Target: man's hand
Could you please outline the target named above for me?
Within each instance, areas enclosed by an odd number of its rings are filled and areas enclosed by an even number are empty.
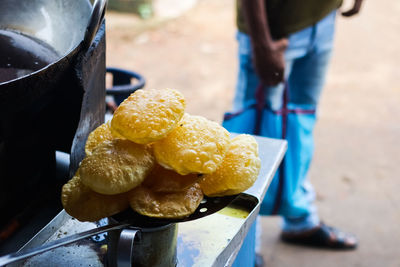
[[[284,76],[285,64],[284,53],[288,45],[288,40],[284,38],[276,41],[272,41],[267,45],[262,46],[260,45],[253,45],[253,56],[254,64],[256,71],[260,78],[263,84],[267,86],[272,86],[278,84],[284,80]]]
[[[259,76],[262,83],[266,86],[270,86],[275,85],[284,80],[284,72],[285,66],[284,53],[287,47],[288,43],[287,39],[274,40],[271,36],[268,21],[266,10],[266,0],[241,0],[240,3],[242,7],[248,28],[249,34],[251,38],[253,53],[253,63],[256,71]]]
[[[343,16],[348,17],[352,16],[359,13],[363,0],[354,0],[354,2],[353,7],[349,10],[341,13]]]

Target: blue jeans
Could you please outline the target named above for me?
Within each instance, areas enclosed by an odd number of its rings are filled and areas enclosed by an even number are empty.
[[[289,45],[285,53],[285,76],[288,85],[289,107],[293,109],[317,109],[318,104],[333,46],[335,18],[336,12],[333,12],[316,24],[288,36]],[[288,119],[287,131],[288,149],[285,159],[285,180],[280,208],[278,213],[284,217],[284,231],[301,230],[315,226],[319,221],[314,203],[314,192],[307,178],[308,171],[313,153],[313,138],[312,133],[316,118],[315,114],[289,114]],[[239,70],[237,86],[233,107],[234,111],[250,106],[256,102],[255,91],[260,82],[252,63],[251,41],[248,35],[238,32],[237,37],[239,45]],[[267,107],[273,111],[279,110],[282,106],[284,83],[276,86],[265,88],[265,99]],[[268,190],[261,209],[261,214],[270,214],[274,203],[278,184],[278,173],[273,180]],[[264,135],[275,138],[281,138],[281,125],[279,115],[271,115],[271,118],[267,118],[264,127],[267,131]]]
[[[288,36],[289,45],[285,53],[285,77],[288,87],[288,105],[290,109],[316,110],[324,83],[327,69],[330,59],[333,46],[336,10],[328,15],[316,24]],[[312,228],[318,224],[319,220],[314,202],[315,193],[308,179],[308,172],[313,154],[314,145],[313,140],[313,131],[317,115],[313,114],[289,114],[287,118],[286,139],[288,143],[288,149],[285,156],[283,189],[278,214],[283,217],[283,231],[300,231]],[[237,35],[239,54],[239,69],[237,85],[233,106],[233,113],[256,103],[255,92],[260,81],[253,67],[251,41],[249,36],[240,32]],[[283,99],[284,83],[272,87],[264,88],[266,107],[272,111],[276,111],[282,109]],[[268,117],[263,120],[264,136],[275,138],[282,138],[282,116],[269,111]],[[278,180],[280,169],[272,181],[261,206],[260,214],[265,215],[271,214],[275,201],[278,189]],[[238,253],[238,261],[244,256]]]

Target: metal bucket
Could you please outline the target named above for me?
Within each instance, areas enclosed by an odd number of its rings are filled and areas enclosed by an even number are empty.
[[[177,244],[178,224],[172,223],[154,227],[135,227],[119,230],[109,232],[108,248],[107,255],[109,266],[128,267],[132,266],[139,267],[146,267],[150,266],[155,267],[172,267],[177,265]],[[110,223],[116,223],[117,221],[113,218],[109,218]]]

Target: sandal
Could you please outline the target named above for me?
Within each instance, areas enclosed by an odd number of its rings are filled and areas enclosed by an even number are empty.
[[[344,250],[349,249],[355,249],[358,243],[356,238],[354,235],[345,233],[333,227],[328,226],[322,223],[316,227],[306,231],[300,233],[284,232],[280,235],[283,242],[294,244],[314,247],[323,248]]]

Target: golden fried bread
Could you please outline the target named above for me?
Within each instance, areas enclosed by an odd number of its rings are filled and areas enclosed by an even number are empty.
[[[242,134],[232,139],[230,143],[229,149],[220,167],[213,173],[205,175],[203,179],[199,182],[204,194],[211,197],[237,194],[246,190],[253,185],[257,178],[260,170],[261,162],[258,153],[258,145],[253,136]]]
[[[151,150],[148,146],[134,143],[128,140],[115,139],[110,141],[106,141],[100,144],[93,150],[92,154],[85,157],[80,165],[79,172],[82,182],[96,192],[109,195],[122,193],[130,190],[142,183],[146,176],[149,174],[155,163]]]
[[[114,138],[125,139],[126,139],[125,137],[120,134],[114,129],[111,126],[111,120],[108,120],[106,124],[108,125],[111,133]]]
[[[183,116],[186,104],[183,95],[177,91],[172,89],[157,90],[153,89],[147,89],[145,90],[137,90],[121,103],[115,112],[111,124],[112,128],[121,135],[134,142],[142,144],[147,144],[163,138],[175,128]]]
[[[220,125],[203,117],[185,114],[185,100],[181,93],[171,89],[163,90],[138,90],[127,98],[116,110],[112,120],[99,126],[89,135],[85,148],[86,156],[81,163],[76,175],[63,187],[61,199],[65,210],[80,221],[94,221],[116,214],[130,207],[142,215],[159,218],[178,219],[188,216],[194,212],[203,198],[203,194],[212,197],[238,194],[253,185],[258,176],[260,168],[260,159],[258,155],[258,145],[251,135],[239,135],[231,140],[228,131]]]
[[[150,189],[151,191],[156,192],[170,193],[173,192],[180,192],[185,190],[196,182],[200,179],[202,175],[198,174],[181,175],[176,172],[175,171],[163,168],[160,164],[156,164],[152,171],[144,180],[143,185]]]
[[[99,144],[105,141],[110,141],[115,138],[114,137],[111,132],[110,126],[108,124],[104,123],[96,128],[95,130],[90,133],[86,142],[85,147],[85,151],[86,155],[90,155],[95,147]]]
[[[130,205],[132,209],[140,214],[151,217],[160,218],[178,219],[186,217],[193,213],[200,204],[200,203],[203,198],[203,194],[199,185],[196,183],[182,192],[168,193],[157,193],[152,191],[144,186],[137,187],[130,192]]]
[[[186,113],[177,127],[165,138],[153,144],[154,154],[158,163],[166,168],[172,169],[182,175],[193,173],[213,173],[222,162],[228,147],[230,140],[228,131],[217,123],[200,116],[193,116]]]
[[[95,192],[82,183],[78,173],[62,187],[61,201],[66,212],[80,221],[96,221],[102,218],[114,215],[129,208],[128,193],[113,195],[103,195]]]

